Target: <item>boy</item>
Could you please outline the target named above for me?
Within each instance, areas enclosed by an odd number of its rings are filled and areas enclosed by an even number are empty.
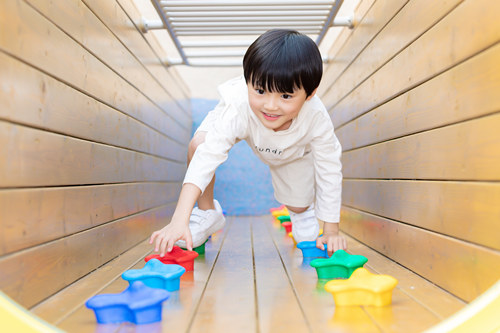
[[[155,249],[162,257],[166,251],[170,252],[174,243],[189,250],[204,243],[209,236],[224,226],[225,220],[219,203],[213,198],[214,178],[215,169],[226,160],[229,149],[240,140],[246,140],[256,155],[269,166],[276,200],[288,207],[293,227],[292,232],[296,242],[316,240],[318,249],[327,247],[329,255],[336,250],[346,248],[346,239],[339,234],[339,221],[342,179],[340,158],[341,147],[335,135],[331,120],[323,104],[315,95],[322,76],[322,59],[316,44],[308,37],[292,30],[269,30],[259,37],[248,49],[243,60],[244,76],[229,81],[218,87],[222,99],[213,111],[209,112],[191,140],[188,150],[188,168],[178,202],[170,224],[152,234],[150,243],[155,242]],[[324,221],[323,236],[318,238],[319,227],[318,220]],[[193,209],[197,200],[199,206]]]

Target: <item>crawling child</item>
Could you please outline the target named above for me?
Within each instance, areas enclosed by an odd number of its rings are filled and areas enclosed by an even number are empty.
[[[155,250],[163,256],[165,252],[170,252],[175,244],[188,249],[202,245],[210,235],[224,227],[225,221],[221,206],[214,198],[215,169],[225,161],[232,146],[241,140],[245,140],[260,159],[269,166],[276,200],[287,206],[293,226],[292,232],[296,242],[316,240],[317,247],[323,250],[326,245],[329,254],[339,249],[347,249],[346,240],[339,232],[342,175],[340,158],[341,146],[334,133],[334,129],[328,112],[316,94],[322,75],[322,59],[316,44],[308,37],[293,30],[269,30],[261,36],[248,48],[243,60],[244,75],[226,82],[219,87],[221,100],[214,110],[210,111],[197,130],[188,146],[188,167],[175,211],[169,224],[152,234],[149,243],[155,243]],[[318,237],[320,221],[324,223],[322,236]]]

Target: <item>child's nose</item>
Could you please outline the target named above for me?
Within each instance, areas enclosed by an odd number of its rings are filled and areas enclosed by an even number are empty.
[[[264,107],[269,110],[273,110],[278,108],[278,99],[273,96],[269,96],[266,100]]]

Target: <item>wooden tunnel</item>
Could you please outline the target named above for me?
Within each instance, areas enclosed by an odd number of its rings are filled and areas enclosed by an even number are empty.
[[[205,257],[196,263],[197,270],[181,282],[186,290],[168,310],[173,324],[153,328],[165,332],[230,331],[229,327],[239,327],[239,331],[274,331],[411,332],[430,328],[480,296],[500,279],[500,2],[493,0],[361,0],[355,11],[355,29],[344,28],[331,48],[319,94],[328,109],[343,149],[343,203],[341,227],[348,238],[350,251],[368,256],[371,270],[395,275],[400,281],[396,298],[408,307],[394,305],[389,315],[358,308],[345,315],[340,325],[335,319],[333,301],[316,291],[316,281],[310,270],[302,268],[300,253],[272,225],[270,216],[250,218],[230,217],[227,230],[210,240]],[[186,168],[186,152],[191,133],[190,93],[176,69],[162,64],[167,55],[153,34],[142,33],[137,25],[142,19],[132,0],[35,0],[0,0],[0,289],[13,300],[41,318],[68,331],[94,332],[96,325],[91,313],[81,306],[86,299],[105,290],[122,291],[121,272],[138,265],[152,249],[144,240],[170,220]],[[238,290],[231,277],[243,283]],[[223,297],[229,287],[232,297]],[[232,316],[231,308],[240,309]]]

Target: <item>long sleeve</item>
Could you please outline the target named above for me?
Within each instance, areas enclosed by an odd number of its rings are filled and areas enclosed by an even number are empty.
[[[203,193],[214,175],[216,168],[226,160],[228,156],[228,152],[232,147],[236,143],[243,138],[246,128],[245,115],[240,112],[232,105],[221,102],[212,112],[218,113],[218,119],[207,133],[205,138],[205,142],[199,145],[189,165],[184,179],[184,183],[191,183],[200,188]]]
[[[317,218],[326,222],[340,222],[340,216],[342,184],[341,161],[340,159],[342,150],[340,143],[334,133],[334,128],[327,114],[322,114],[320,118],[327,118],[329,119],[319,119],[315,128],[315,135],[311,143],[311,147],[314,161],[316,190],[316,204],[315,209]]]

